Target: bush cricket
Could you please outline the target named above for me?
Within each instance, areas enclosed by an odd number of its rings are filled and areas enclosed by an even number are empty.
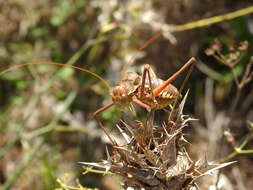
[[[176,99],[181,97],[181,90],[177,91],[177,88],[171,84],[187,67],[191,66],[190,70],[186,78],[188,78],[194,66],[196,59],[193,57],[182,67],[168,79],[164,81],[156,76],[156,75],[149,65],[145,65],[144,70],[142,76],[141,76],[136,73],[132,72],[128,72],[124,73],[126,67],[136,55],[136,53],[131,59],[125,66],[123,70],[123,74],[119,84],[113,88],[111,88],[108,82],[104,79],[98,75],[86,69],[71,65],[67,65],[62,63],[50,62],[32,62],[16,65],[9,68],[1,72],[0,71],[0,76],[5,73],[16,69],[22,67],[29,65],[43,64],[46,65],[55,65],[68,67],[86,72],[92,75],[100,80],[109,88],[111,95],[112,99],[111,103],[99,109],[93,113],[94,118],[100,113],[115,105],[121,110],[126,107],[133,111],[134,109],[132,103],[134,103],[144,108],[149,112],[153,109],[155,110],[164,108],[172,104]],[[153,41],[162,35],[161,31],[160,31],[137,50],[141,51]],[[182,89],[183,85],[182,84],[181,89]]]
[[[187,67],[192,66],[188,73],[188,77],[192,70],[195,63],[196,59],[192,57],[182,68],[175,73],[168,79],[165,81],[159,78],[157,78],[155,74],[149,65],[145,65],[143,74],[141,76],[136,73],[132,72],[128,72],[123,76],[121,81],[119,85],[115,86],[112,90],[111,94],[112,98],[112,102],[104,107],[96,111],[93,115],[95,116],[100,113],[112,106],[115,105],[121,109],[121,110],[128,106],[132,111],[132,102],[144,108],[149,112],[153,109],[157,110],[158,109],[162,109],[172,104],[176,99],[181,97],[181,90],[178,91],[176,87],[171,84]]]
[[[153,110],[162,109],[170,105],[174,102],[174,106],[178,98],[180,98],[183,87],[193,69],[196,59],[192,57],[189,61],[168,79],[164,81],[156,76],[156,75],[149,65],[145,65],[142,77],[136,73],[132,72],[125,72],[128,66],[134,59],[138,52],[133,55],[128,63],[124,65],[122,77],[119,84],[113,88],[111,88],[109,83],[104,79],[100,76],[93,72],[83,68],[72,65],[67,65],[62,63],[52,62],[30,62],[22,64],[15,65],[5,70],[0,72],[0,76],[7,72],[29,65],[55,65],[67,67],[82,71],[88,73],[103,82],[110,92],[111,93],[112,101],[111,103],[99,109],[93,113],[93,116],[96,120],[99,126],[104,132],[111,142],[112,144],[116,146],[116,143],[110,136],[96,116],[100,113],[115,105],[121,110],[122,110],[126,107],[136,115],[134,110],[133,103],[134,103],[144,108],[149,112],[153,109]],[[185,79],[179,91],[171,84],[188,66],[191,66]],[[151,38],[142,46],[137,51],[141,51],[156,39],[162,35],[162,31],[160,31]]]

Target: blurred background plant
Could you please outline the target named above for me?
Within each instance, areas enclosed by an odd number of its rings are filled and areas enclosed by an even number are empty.
[[[128,70],[142,71],[143,64],[150,64],[160,78],[165,79],[177,70],[192,56],[198,57],[198,64],[186,86],[190,92],[185,110],[200,121],[192,123],[192,128],[187,128],[185,132],[192,134],[186,137],[192,144],[189,149],[194,158],[205,151],[211,161],[225,159],[242,145],[247,150],[252,150],[251,130],[245,126],[252,126],[253,116],[252,103],[253,99],[252,68],[252,51],[253,19],[252,15],[237,17],[219,17],[218,21],[235,18],[206,27],[199,24],[182,25],[193,21],[249,7],[244,13],[249,14],[252,9],[250,0],[232,2],[227,0],[214,1],[202,0],[178,1],[174,0],[166,1],[155,0],[151,1],[139,0],[120,1],[114,0],[103,1],[97,0],[60,0],[50,1],[12,0],[10,1],[0,1],[0,67],[1,71],[12,65],[34,61],[55,61],[83,67],[101,75],[113,85],[119,82],[122,68],[141,45],[159,29],[163,30],[163,36],[137,55],[135,62]],[[101,82],[87,74],[70,69],[45,65],[31,66],[0,75],[0,147],[0,181],[3,189],[13,188],[18,189],[44,189],[65,188],[55,180],[68,173],[68,183],[72,186],[78,177],[81,184],[86,187],[105,189],[117,189],[119,181],[112,178],[96,174],[81,175],[82,168],[75,164],[79,161],[96,161],[106,158],[105,145],[108,141],[104,134],[97,127],[95,121],[91,119],[92,113],[110,101],[110,95]],[[233,189],[250,189],[252,185],[252,152],[235,157],[237,153],[231,157],[239,161],[237,165],[225,169],[227,184],[234,184]],[[115,136],[113,127],[123,115],[113,107],[99,115],[105,126]],[[178,87],[183,83],[185,73],[173,83]],[[206,190],[209,183],[208,179],[204,178],[204,183],[199,186]],[[160,120],[166,120],[165,115],[161,111]],[[224,133],[232,138],[224,138]],[[184,31],[191,28],[197,29]]]

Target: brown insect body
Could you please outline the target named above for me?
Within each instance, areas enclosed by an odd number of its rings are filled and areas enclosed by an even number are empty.
[[[158,78],[150,67],[148,66],[150,74],[151,81],[145,80],[144,83],[144,87],[142,87],[143,81],[143,77],[134,72],[127,72],[122,79],[121,84],[113,88],[112,95],[112,99],[115,105],[122,109],[127,106],[129,106],[131,102],[135,99],[150,107],[150,109],[155,109],[155,110],[164,108],[171,104],[176,98],[181,98],[181,96],[176,87],[175,87],[171,84],[168,85],[156,96],[153,95],[153,89],[155,89],[160,86],[164,83],[164,80]]]

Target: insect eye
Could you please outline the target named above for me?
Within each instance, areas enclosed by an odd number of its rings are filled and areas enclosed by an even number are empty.
[[[141,81],[141,77],[137,77],[134,82],[134,85],[138,85]]]

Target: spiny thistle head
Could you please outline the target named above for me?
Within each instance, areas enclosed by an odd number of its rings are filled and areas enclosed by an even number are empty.
[[[155,126],[153,121],[154,119],[151,113],[146,123],[138,121],[133,124],[128,124],[122,121],[121,127],[117,126],[125,141],[123,145],[112,146],[114,150],[112,156],[107,152],[107,160],[100,163],[79,162],[82,164],[93,166],[98,168],[102,168],[115,174],[122,176],[122,185],[123,189],[127,189],[128,187],[132,187],[135,189],[157,189],[162,190],[168,189],[172,190],[193,189],[194,187],[195,180],[204,175],[208,174],[212,171],[228,165],[230,163],[214,165],[209,164],[207,161],[201,162],[196,162],[192,161],[186,150],[185,146],[187,142],[184,137],[183,128],[188,126],[189,121],[193,120],[193,119],[182,114],[183,109],[187,94],[169,121],[164,122],[161,126]]]

